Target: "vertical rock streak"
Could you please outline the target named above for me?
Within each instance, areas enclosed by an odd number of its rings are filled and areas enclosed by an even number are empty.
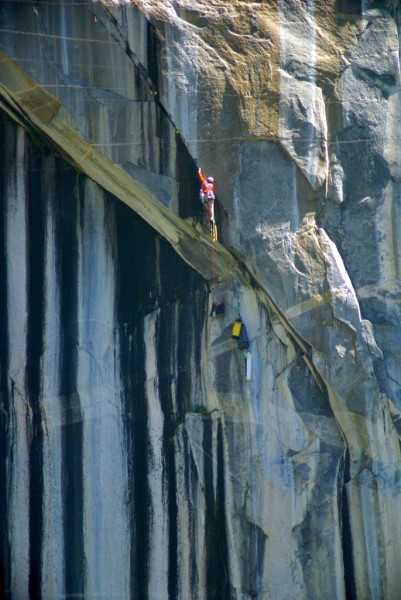
[[[28,303],[28,240],[25,155],[26,151],[25,133],[21,130],[7,132],[6,141],[9,145],[6,153],[2,153],[10,167],[5,184],[4,193],[8,201],[3,204],[5,211],[4,230],[5,234],[6,292],[8,347],[7,398],[4,403],[8,414],[8,445],[5,458],[7,479],[5,483],[8,494],[6,522],[8,526],[6,534],[10,547],[9,556],[10,560],[9,569],[10,575],[9,590],[13,597],[29,597],[30,542],[29,519],[30,482],[29,461],[32,415],[29,403],[26,361],[29,310]]]
[[[168,540],[168,483],[166,479],[165,460],[163,441],[164,415],[162,410],[158,391],[159,385],[157,374],[156,327],[156,321],[157,315],[154,313],[145,319],[144,336],[146,343],[146,359],[145,363],[146,377],[146,396],[148,405],[149,455],[148,482],[150,494],[149,520],[150,524],[149,541],[149,575],[147,595],[149,599],[155,598],[160,594],[160,590],[168,590],[168,553],[169,549]]]
[[[111,598],[118,595],[129,597],[129,525],[126,507],[127,485],[126,450],[122,435],[123,428],[121,406],[122,393],[120,379],[119,355],[115,348],[115,304],[114,241],[115,237],[113,214],[105,203],[102,191],[88,180],[80,187],[79,210],[77,217],[78,235],[78,280],[77,343],[78,348],[77,393],[82,418],[83,524],[83,542],[86,572],[86,592],[88,596],[104,595]]]
[[[62,418],[60,431],[62,451],[62,501],[64,569],[64,594],[84,594],[85,587],[85,560],[82,533],[83,517],[82,420],[77,389],[77,328],[78,284],[77,265],[78,261],[77,224],[78,206],[75,197],[80,182],[74,173],[58,163],[56,170],[57,175],[56,179],[57,183],[55,202],[57,218],[57,269],[60,300],[60,386],[59,393],[62,404]]]
[[[44,262],[43,303],[44,320],[43,325],[42,384],[41,394],[43,417],[43,540],[42,551],[42,587],[43,597],[55,597],[59,591],[63,589],[64,575],[63,514],[62,481],[63,476],[61,427],[64,423],[64,409],[60,387],[60,350],[61,339],[60,316],[60,289],[58,285],[57,268],[58,263],[56,251],[57,219],[53,198],[55,193],[55,182],[53,176],[55,166],[53,157],[45,157],[43,165],[42,182],[45,231],[44,232]]]
[[[43,526],[44,517],[43,510],[43,448],[44,426],[43,403],[41,399],[42,378],[43,332],[44,321],[43,300],[44,272],[44,223],[43,196],[41,176],[40,160],[35,160],[31,147],[27,160],[29,176],[27,183],[27,196],[26,200],[28,241],[27,251],[28,279],[28,328],[26,356],[28,397],[32,413],[32,420],[30,436],[29,471],[30,476],[29,489],[30,494],[29,501],[30,572],[29,591],[31,597],[40,596],[42,580]]]

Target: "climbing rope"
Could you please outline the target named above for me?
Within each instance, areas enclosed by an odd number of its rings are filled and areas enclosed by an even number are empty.
[[[225,315],[226,298],[228,286],[229,273],[227,264],[222,276],[224,283],[224,288],[222,293],[218,296],[216,272],[215,242],[217,242],[218,236],[218,232],[216,214],[218,209],[220,218],[219,223],[223,231],[224,209],[221,205],[216,203],[213,209],[213,221],[211,230],[212,248],[212,277],[211,281],[212,293],[212,310],[210,316],[213,317]]]
[[[214,310],[217,306],[217,301],[216,278],[216,274],[215,251],[215,240],[213,234],[212,235],[212,246],[211,251],[212,273],[212,313],[214,307]],[[216,315],[211,315],[214,316]]]

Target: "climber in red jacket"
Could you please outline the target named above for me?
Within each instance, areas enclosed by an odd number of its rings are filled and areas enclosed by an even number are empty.
[[[198,176],[201,183],[201,187],[200,196],[202,202],[207,202],[211,200],[215,201],[214,186],[214,181],[213,177],[209,177],[206,179],[203,174],[200,167],[198,170]]]
[[[215,231],[215,226],[214,203],[215,198],[214,187],[214,181],[213,177],[209,177],[206,179],[203,174],[200,167],[198,170],[198,176],[201,183],[200,198],[207,212],[212,236],[214,238],[216,234]]]

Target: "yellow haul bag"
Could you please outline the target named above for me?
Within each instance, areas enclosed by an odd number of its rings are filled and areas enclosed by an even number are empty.
[[[231,335],[233,339],[239,339],[241,331],[242,325],[242,321],[238,319],[233,323]]]

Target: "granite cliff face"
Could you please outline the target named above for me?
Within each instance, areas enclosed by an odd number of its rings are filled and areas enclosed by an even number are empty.
[[[0,476],[0,586],[6,598],[55,598],[224,599],[399,598],[401,553],[400,415],[401,403],[400,227],[401,209],[399,2],[271,0],[262,2],[187,0],[135,0],[131,2],[1,2],[0,7],[1,209],[0,268]],[[220,242],[214,245],[200,224],[196,164],[217,178]],[[230,333],[239,306],[251,340],[252,378],[244,378],[244,359]],[[212,300],[225,296],[225,317],[209,318]]]

